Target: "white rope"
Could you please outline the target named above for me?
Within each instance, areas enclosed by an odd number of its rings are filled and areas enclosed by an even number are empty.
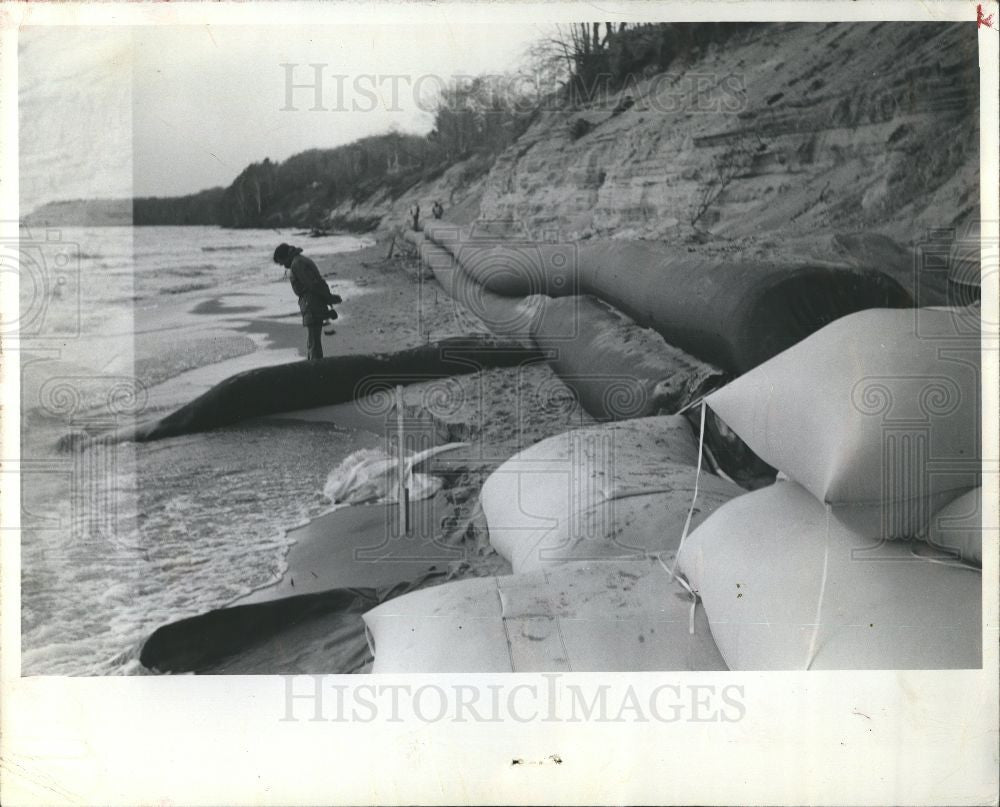
[[[704,437],[706,413],[706,405],[703,399],[701,404],[697,467],[692,501],[686,519],[674,561],[673,566],[670,571],[671,575],[676,578],[675,571],[683,546],[688,534],[699,490],[699,484],[704,446]]]
[[[693,635],[695,631],[695,618],[698,596],[686,581],[682,575],[676,575],[663,561],[661,555],[657,554],[653,556],[667,574],[691,595],[692,599],[691,605],[689,611],[689,622],[688,626],[689,634]]]
[[[655,555],[658,562],[671,579],[676,581],[693,597],[689,614],[689,634],[693,635],[696,609],[698,596],[683,577],[675,572],[682,548],[689,532],[690,525],[698,495],[704,445],[705,413],[706,404],[702,398],[701,403],[698,455],[694,488],[691,504],[685,522],[681,537],[672,567],[667,567],[659,554]]]
[[[814,621],[805,670],[809,670],[814,660],[817,649],[817,641],[819,632],[828,574],[828,569],[832,506],[826,502],[826,530],[821,584]]]
[[[697,405],[703,404],[706,396],[704,395],[689,402],[674,413],[676,415],[680,415]]]
[[[710,447],[706,445],[704,448],[704,454],[712,472],[717,476],[731,483],[736,484],[734,480],[723,470],[714,455]]]
[[[829,553],[832,510],[831,504],[826,503],[826,530],[821,583],[813,629],[807,658],[806,671],[811,668],[818,650],[817,644],[828,576]],[[929,557],[918,552],[916,545],[911,545],[910,550],[911,555],[927,562],[957,568],[965,569],[982,574],[981,568],[962,561],[952,561]]]
[[[982,569],[970,563],[960,560],[950,560],[930,557],[917,551],[917,544],[911,544],[910,549],[910,554],[914,557],[927,562],[957,568],[965,569],[982,574]]]

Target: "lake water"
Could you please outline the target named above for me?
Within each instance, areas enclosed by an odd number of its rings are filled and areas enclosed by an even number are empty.
[[[22,674],[123,674],[143,672],[136,658],[141,642],[159,625],[225,604],[280,577],[288,544],[286,530],[330,508],[322,493],[328,472],[354,450],[376,445],[375,436],[322,423],[277,423],[244,425],[146,444],[100,441],[83,451],[59,452],[56,442],[70,430],[98,435],[184,403],[208,386],[244,368],[299,359],[298,350],[274,349],[263,334],[246,331],[247,317],[298,317],[296,301],[270,253],[279,241],[299,241],[291,231],[151,227],[147,228],[76,228],[22,232],[20,344],[22,415],[21,475],[22,501]],[[345,235],[308,241],[310,256],[318,257],[360,248],[366,241]]]

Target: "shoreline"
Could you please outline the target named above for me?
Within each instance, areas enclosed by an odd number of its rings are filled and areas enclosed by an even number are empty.
[[[201,619],[215,620],[219,612],[326,592],[330,587],[434,583],[449,578],[510,573],[510,564],[488,545],[481,513],[477,513],[478,494],[488,473],[522,448],[561,431],[594,423],[551,369],[545,363],[522,367],[494,368],[448,376],[405,386],[404,399],[408,413],[432,410],[433,442],[472,441],[467,451],[434,459],[430,471],[444,478],[444,487],[432,499],[413,503],[413,513],[425,512],[422,552],[432,560],[398,559],[400,539],[387,539],[394,523],[385,516],[397,510],[391,502],[343,506],[283,529],[281,572],[274,580],[201,615]],[[422,345],[432,338],[470,335],[468,316],[419,269],[419,260],[402,254],[385,261],[385,245],[378,244],[352,252],[319,258],[317,264],[336,293],[338,280],[358,283],[363,293],[338,305],[337,335],[323,338],[327,357],[350,356]],[[375,436],[386,433],[386,419],[352,402],[275,413],[251,419],[245,425],[280,423],[325,423]],[[246,357],[258,367],[262,358],[304,352],[305,330],[294,318],[258,317],[242,309],[232,327],[249,335],[263,335],[267,345]],[[262,655],[258,642],[252,641],[232,657],[212,660],[210,672],[220,665],[245,669],[246,659]],[[287,645],[279,648],[280,638],[309,628],[294,621],[270,637],[259,637],[277,655],[290,653]],[[374,559],[353,558],[353,550],[388,543],[388,555]],[[208,318],[227,308],[227,295],[215,294],[200,310]],[[317,658],[315,671],[330,669]],[[341,618],[317,614],[316,620]],[[349,632],[355,642],[361,634]]]
[[[289,632],[306,629],[309,619],[333,619],[351,635],[353,661],[365,656],[356,622],[361,616],[293,606],[289,602],[348,589],[365,589],[369,608],[402,585],[411,590],[451,580],[511,574],[512,566],[491,544],[479,497],[486,479],[499,465],[540,440],[597,422],[579,403],[588,400],[579,388],[602,357],[612,363],[594,377],[596,399],[605,400],[609,380],[628,377],[650,387],[656,395],[638,389],[637,401],[673,412],[658,392],[691,396],[679,384],[697,363],[667,359],[648,369],[650,346],[640,337],[645,331],[610,306],[583,308],[573,304],[567,310],[583,318],[573,329],[600,323],[582,349],[577,339],[563,362],[550,361],[457,372],[442,368],[433,374],[406,373],[404,400],[408,436],[434,444],[468,442],[470,449],[433,460],[429,471],[443,480],[436,496],[412,504],[422,543],[397,535],[394,504],[382,501],[338,508],[280,528],[275,574],[264,584],[202,613],[161,624],[143,642],[140,657],[159,670],[209,672],[242,665],[265,644],[286,658]],[[179,436],[230,426],[250,432],[282,423],[314,424],[363,433],[375,443],[390,440],[396,429],[390,400],[323,398],[308,391],[336,386],[342,360],[365,375],[377,371],[364,362],[447,344],[448,339],[497,338],[462,305],[464,295],[448,293],[448,283],[405,248],[391,260],[385,257],[385,244],[374,243],[357,250],[315,257],[334,293],[344,293],[335,335],[324,339],[327,364],[303,363],[305,335],[289,286],[277,267],[252,283],[211,289],[211,295],[164,302],[155,313],[162,322],[183,314],[199,334],[239,334],[254,340],[256,350],[189,369],[151,388],[151,397],[162,411],[179,398],[185,402],[139,439]],[[209,648],[221,620],[241,619],[247,608],[271,621],[266,633],[240,627],[243,644]],[[345,647],[329,655],[308,649],[309,672],[331,672],[326,664]],[[488,315],[521,305],[517,298],[491,295]],[[166,636],[181,637],[182,650],[156,651]],[[253,388],[224,383],[245,369],[256,372],[239,380],[255,382]],[[561,313],[556,302],[545,302],[548,323]],[[184,670],[185,657],[200,659],[195,670]],[[200,407],[208,420],[187,422]],[[467,269],[451,270],[452,279],[462,279]],[[387,550],[373,556],[362,551],[378,547]],[[624,418],[656,413],[637,410]],[[526,341],[541,338],[533,329]],[[156,429],[172,418],[176,425]],[[370,669],[365,662],[351,669]]]

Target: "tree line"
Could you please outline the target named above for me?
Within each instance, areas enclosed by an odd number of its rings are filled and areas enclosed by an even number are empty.
[[[439,87],[430,102],[434,126],[426,136],[392,131],[328,149],[311,149],[278,162],[267,159],[247,165],[226,189],[213,189],[185,197],[136,199],[133,206],[135,224],[218,224],[229,227],[317,226],[324,223],[332,209],[346,202],[358,202],[381,190],[392,200],[420,181],[430,181],[456,162],[478,156],[487,163],[521,136],[544,106],[593,102],[595,93],[619,89],[634,78],[666,70],[678,60],[688,59],[710,43],[719,43],[754,26],[750,23],[717,23],[625,25],[608,22],[584,22],[555,27],[550,36],[535,43],[525,56],[533,82],[518,81],[523,74],[477,77]]]

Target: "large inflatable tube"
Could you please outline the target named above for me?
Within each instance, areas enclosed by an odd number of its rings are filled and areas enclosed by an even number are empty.
[[[141,648],[139,660],[149,670],[166,673],[202,672],[241,651],[282,631],[311,619],[336,613],[346,620],[359,620],[362,613],[378,604],[383,599],[375,589],[350,588],[220,609],[164,625],[152,633]],[[345,661],[344,668],[329,672],[349,672],[361,659],[352,658]]]
[[[829,513],[808,491],[792,482],[782,482],[732,500],[707,519],[686,541],[679,556],[679,567],[703,601],[715,640],[731,670],[869,669],[928,669],[979,668],[982,664],[981,628],[982,576],[978,569],[919,558],[921,542],[877,542],[858,534]]]
[[[558,671],[589,672],[691,670],[725,670],[725,666],[711,636],[701,607],[694,613],[694,632],[689,632],[691,600],[677,582],[653,559],[626,563],[568,564],[550,572],[475,579],[449,583],[394,599],[363,615],[373,639],[375,658],[373,673],[531,672]]]
[[[933,512],[980,483],[980,344],[977,326],[970,335],[967,309],[874,309],[845,316],[707,397],[706,402],[761,458],[807,489],[819,500],[836,506],[856,528],[874,537],[911,538],[921,533]]]
[[[912,297],[899,283],[881,272],[834,265],[773,263],[697,257],[681,249],[652,242],[614,240],[573,243],[519,242],[507,235],[482,237],[451,227],[438,226],[425,231],[428,237],[449,251],[471,278],[488,290],[507,296],[593,294],[617,308],[643,326],[653,328],[670,343],[733,374],[740,374],[779,353],[830,322],[849,313],[873,307],[906,307],[912,305]]]
[[[955,305],[965,306],[977,303],[981,298],[981,266],[980,243],[979,238],[955,245],[950,256],[948,276],[948,290],[949,302]]]
[[[453,249],[453,255],[471,278],[492,292],[507,296],[526,296],[534,294],[561,296],[584,293],[579,284],[577,249],[574,244],[498,243],[478,243],[474,241],[459,245]]]
[[[425,236],[422,231],[409,229],[403,232],[403,236],[406,241],[418,247],[425,241]]]
[[[688,423],[681,415],[638,419],[575,430],[548,438],[510,458],[487,478],[479,498],[488,523],[490,544],[511,563],[515,573],[554,567],[569,560],[628,559],[654,554],[670,559],[677,548],[694,495],[698,447]],[[728,500],[745,493],[739,486],[703,472],[692,520],[695,526]]]
[[[598,420],[613,420],[650,415],[661,411],[676,412],[723,382],[723,372],[668,344],[656,331],[642,328],[606,304],[590,296],[573,296],[556,299],[539,294],[515,299],[495,293],[474,280],[447,250],[429,241],[421,246],[421,256],[445,292],[461,304],[461,311],[496,334],[528,341],[539,348],[562,380],[577,394],[583,407]]]
[[[250,370],[228,378],[171,414],[157,421],[137,427],[132,439],[144,441],[209,430],[248,418],[345,402],[370,394],[386,395],[393,387],[449,376],[472,373],[484,368],[514,366],[539,360],[540,354],[517,343],[488,337],[456,337],[389,354],[335,356],[316,361],[304,361]]]
[[[724,376],[721,371],[668,344],[657,332],[639,326],[607,304],[591,296],[545,298],[543,315],[538,316],[532,335],[536,344],[549,359],[550,364],[563,381],[575,391],[584,407],[595,419],[609,421],[652,415],[661,412],[676,412],[723,383]]]
[[[426,238],[449,253],[470,279],[489,292],[510,297],[524,297],[538,294],[556,297],[587,293],[580,285],[578,246],[571,242],[538,242],[522,237],[502,227],[489,227],[490,222],[478,222],[469,229],[441,223],[423,228]]]
[[[801,264],[791,265],[697,258],[679,250],[644,242],[608,241],[581,245],[578,256],[582,286],[630,315],[640,324],[655,328],[669,342],[735,374],[743,373],[791,346],[833,320],[855,311],[877,307],[903,307],[912,305],[912,298],[898,283],[880,272]]]
[[[442,289],[459,304],[459,314],[471,317],[470,321],[502,336],[531,341],[542,316],[546,298],[538,295],[520,299],[502,296],[486,288],[471,278],[449,251],[432,242],[426,242],[419,248],[422,262],[431,270]]]
[[[446,221],[437,220],[423,223],[422,230],[426,238],[451,251],[457,246],[471,238],[468,228],[463,227]]]
[[[545,297],[537,296],[519,299],[502,296],[488,290],[470,278],[447,250],[429,241],[420,247],[421,260],[433,273],[438,284],[458,305],[458,316],[468,316],[470,328],[480,327],[499,335],[533,343],[533,333],[543,312]]]

